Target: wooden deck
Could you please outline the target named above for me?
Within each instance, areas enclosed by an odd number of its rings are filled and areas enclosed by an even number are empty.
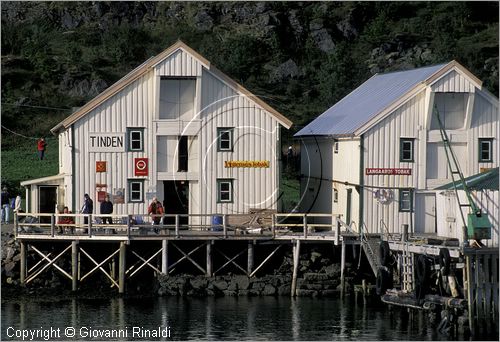
[[[267,213],[267,217],[262,217],[262,213],[239,215],[162,215],[160,224],[154,225],[149,221],[153,219],[146,215],[107,215],[113,219],[114,224],[104,224],[98,223],[101,217],[92,217],[92,215],[74,214],[53,214],[25,213],[16,218],[15,229],[15,235],[18,240],[41,241],[118,241],[177,240],[287,240],[298,240],[331,242],[338,244],[345,238],[351,241],[358,236],[341,222],[339,216],[327,214],[285,214]],[[181,220],[191,221],[195,218],[199,221],[204,216],[206,221],[214,216],[222,217],[222,224],[181,224]],[[61,217],[71,217],[75,223],[69,224],[62,224],[58,223]],[[163,224],[167,218],[176,223],[170,224]],[[83,223],[86,217],[89,223]]]

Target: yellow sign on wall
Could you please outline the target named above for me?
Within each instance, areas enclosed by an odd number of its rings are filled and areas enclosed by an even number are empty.
[[[270,162],[266,160],[260,160],[256,161],[225,161],[225,165],[224,163],[225,168],[269,168]]]

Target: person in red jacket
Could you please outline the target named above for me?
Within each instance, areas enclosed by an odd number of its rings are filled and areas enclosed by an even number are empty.
[[[47,144],[44,138],[40,138],[37,143],[38,153],[40,160],[43,160]]]

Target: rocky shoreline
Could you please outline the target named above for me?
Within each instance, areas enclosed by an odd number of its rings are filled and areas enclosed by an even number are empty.
[[[291,252],[286,252],[274,261],[275,269],[257,277],[250,278],[246,275],[228,273],[209,277],[184,273],[169,275],[160,274],[152,277],[146,277],[127,287],[127,296],[142,295],[151,296],[191,296],[195,297],[214,296],[291,296],[292,268],[293,264]],[[71,284],[55,268],[49,268],[36,279],[26,287],[22,287],[19,280],[20,266],[20,243],[15,240],[13,235],[5,232],[2,235],[2,260],[1,264],[2,282],[2,290],[10,296],[25,295],[47,294],[51,295],[55,293],[65,296],[86,296],[87,291],[91,296],[99,292],[107,297],[115,295],[117,291],[109,288],[109,282],[106,278],[98,279],[91,284],[82,284],[76,294],[71,292],[70,288]],[[296,295],[302,297],[330,297],[340,295],[340,267],[339,263],[332,262],[333,256],[321,249],[313,248],[301,252]],[[345,294],[352,293],[356,284],[361,283],[361,279],[370,275],[353,268],[352,264],[347,261],[345,273]],[[62,258],[57,262],[61,267],[70,261]],[[32,252],[28,251],[28,260],[33,257]]]

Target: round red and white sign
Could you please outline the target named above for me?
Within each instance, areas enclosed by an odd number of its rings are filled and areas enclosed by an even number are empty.
[[[136,168],[141,171],[145,170],[147,166],[147,163],[143,160],[137,160],[136,164]]]

